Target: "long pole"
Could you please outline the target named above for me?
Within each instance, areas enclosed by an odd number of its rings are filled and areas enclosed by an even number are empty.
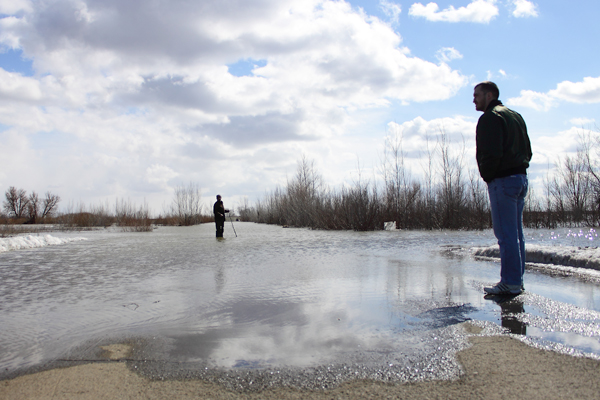
[[[230,221],[232,225],[232,227],[234,231],[235,237],[237,237],[237,232],[236,234],[235,228],[233,224],[233,222],[231,218],[231,215],[229,214]]]

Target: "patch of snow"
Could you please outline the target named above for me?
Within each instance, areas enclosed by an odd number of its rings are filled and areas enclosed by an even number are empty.
[[[86,240],[88,239],[82,237],[68,238],[59,238],[48,235],[29,235],[25,236],[20,236],[5,238],[0,238],[0,253],[1,253],[13,250],[26,249],[42,247],[53,245],[59,245],[71,242]]]
[[[384,222],[384,230],[388,231],[395,230],[396,230],[396,221],[387,221],[389,222]]]
[[[526,244],[526,263],[538,263],[589,269],[600,270],[600,248],[594,247],[556,246],[545,246],[530,244]],[[495,258],[500,258],[499,245],[495,245],[488,247],[476,247],[472,249],[472,254],[476,256]]]

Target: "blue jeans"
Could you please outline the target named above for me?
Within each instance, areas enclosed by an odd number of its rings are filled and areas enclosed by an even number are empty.
[[[528,190],[528,179],[526,175],[514,175],[495,179],[488,183],[488,187],[491,209],[493,229],[499,245],[501,261],[501,282],[511,285],[522,285],[525,266],[525,246],[522,223],[522,217],[524,206],[524,200]]]

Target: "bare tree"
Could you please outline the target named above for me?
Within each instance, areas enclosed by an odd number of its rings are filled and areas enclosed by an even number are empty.
[[[323,185],[322,177],[318,174],[314,164],[314,160],[308,161],[304,154],[298,164],[296,174],[293,180],[287,183],[287,194],[285,198],[283,213],[294,226],[304,227],[311,226],[319,216],[316,214],[318,198]]]
[[[595,130],[595,135],[593,135],[591,131],[587,131],[582,130],[580,137],[580,150],[588,177],[589,188],[591,193],[590,205],[593,211],[594,221],[593,223],[598,224],[600,221],[600,141],[600,130],[597,126]]]
[[[438,228],[438,223],[436,214],[436,205],[434,189],[434,161],[436,154],[436,147],[431,148],[430,143],[430,137],[428,133],[425,136],[426,144],[424,153],[422,159],[426,159],[426,162],[422,162],[422,166],[425,180],[424,189],[424,193],[421,206],[420,206],[422,217],[422,223],[423,227],[430,229],[434,227]]]
[[[202,211],[201,198],[201,191],[198,185],[190,182],[190,183],[187,187],[182,185],[175,188],[175,195],[171,207],[172,212],[179,220],[179,225],[187,226],[200,223]]]
[[[30,220],[26,223],[35,223],[39,213],[40,200],[38,194],[34,191],[29,195],[28,200],[27,212],[29,219]]]
[[[470,209],[471,220],[468,226],[476,227],[478,229],[483,229],[491,227],[491,220],[489,212],[489,206],[488,193],[483,181],[479,175],[478,171],[471,169],[468,175],[470,193],[469,191],[469,200],[468,204]]]
[[[382,163],[382,170],[385,186],[385,200],[387,208],[391,218],[395,220],[398,228],[406,228],[408,221],[412,216],[411,210],[419,195],[421,187],[417,182],[411,182],[411,175],[410,171],[405,164],[405,157],[402,144],[403,138],[402,133],[395,130],[385,139],[384,153]]]
[[[346,229],[350,229],[358,231],[364,231],[380,229],[383,225],[383,221],[378,219],[380,207],[376,187],[371,185],[369,181],[363,181],[361,177],[361,168],[358,164],[358,178],[354,183],[353,187],[347,189],[342,187],[341,196],[341,207],[345,222]]]
[[[241,221],[251,221],[257,217],[256,212],[257,214],[257,210],[249,205],[249,202],[248,197],[243,197],[242,201],[242,205],[238,208],[239,216]]]
[[[465,199],[465,184],[463,176],[465,146],[463,137],[463,145],[461,151],[457,154],[453,154],[448,135],[440,127],[440,135],[438,139],[438,143],[440,158],[440,171],[441,181],[440,194],[441,206],[443,210],[442,221],[442,227],[455,229],[461,227],[461,209]]]
[[[29,203],[29,199],[24,189],[17,189],[12,186],[5,192],[5,200],[3,203],[3,208],[7,214],[11,217],[18,218],[22,218],[25,214],[28,208]]]
[[[556,167],[556,173],[550,182],[550,186],[549,190],[552,200],[552,208],[557,212],[557,216],[562,223],[579,223],[583,221],[586,208],[588,187],[589,187],[588,180],[581,150],[574,156],[566,156],[562,162],[559,160]]]
[[[572,215],[574,222],[580,222],[584,220],[588,194],[589,180],[580,150],[575,157],[565,157],[564,168],[561,172],[566,191],[567,199]]]
[[[115,204],[115,216],[118,227],[119,225],[124,231],[135,232],[150,232],[153,230],[150,218],[149,217],[150,212],[147,204],[145,203],[138,208],[128,200],[126,201],[123,199],[119,200],[118,197]]]
[[[43,208],[43,210],[41,216],[42,219],[46,217],[47,216],[51,216],[55,208],[60,201],[60,197],[49,192],[46,192],[45,197],[42,202]]]

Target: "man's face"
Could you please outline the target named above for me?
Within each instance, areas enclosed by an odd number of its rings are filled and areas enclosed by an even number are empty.
[[[490,92],[486,93],[480,88],[482,87],[478,87],[474,89],[473,102],[475,104],[477,112],[478,111],[485,111],[492,98],[492,94]]]

